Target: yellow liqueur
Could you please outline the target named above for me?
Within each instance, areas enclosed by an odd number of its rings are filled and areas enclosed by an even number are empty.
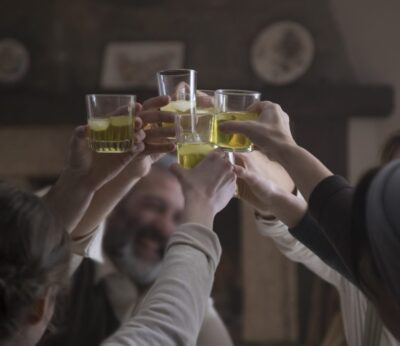
[[[224,122],[233,120],[240,121],[257,120],[257,113],[247,112],[223,112],[215,114],[213,121],[211,135],[211,142],[217,145],[223,149],[228,149],[236,151],[252,151],[252,144],[250,140],[245,136],[241,134],[233,133],[224,133],[218,130],[218,125]]]
[[[119,115],[106,118],[92,118],[88,120],[89,130],[89,144],[91,148],[97,152],[104,153],[119,153],[128,151],[131,147],[132,143],[133,121],[132,117],[127,115]]]

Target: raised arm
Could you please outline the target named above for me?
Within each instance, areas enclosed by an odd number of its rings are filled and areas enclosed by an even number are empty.
[[[86,212],[74,230],[74,234],[82,236],[91,232],[103,221],[119,202],[131,189],[139,180],[149,172],[152,164],[167,152],[174,150],[174,144],[165,141],[166,137],[175,137],[175,127],[160,128],[157,124],[162,122],[169,123],[174,123],[177,116],[173,113],[159,111],[159,108],[167,104],[170,100],[166,95],[149,99],[143,103],[143,109],[137,114],[143,124],[145,136],[143,140],[145,146],[143,151],[128,164],[116,177],[105,184],[95,193],[92,201]]]
[[[191,170],[185,171],[176,166],[172,169],[181,182],[185,197],[185,208],[183,216],[184,222],[172,237],[165,257],[162,272],[142,303],[136,316],[123,325],[117,332],[102,344],[103,346],[132,345],[195,345],[204,317],[216,267],[220,256],[220,248],[217,236],[210,230],[215,214],[224,208],[233,195],[235,188],[235,177],[233,169],[224,153],[219,151],[213,151],[197,166]]]
[[[91,202],[95,192],[105,184],[119,174],[144,148],[142,141],[144,137],[144,133],[142,129],[137,129],[134,134],[135,143],[129,152],[116,155],[107,155],[95,153],[89,148],[87,138],[87,126],[80,126],[75,130],[71,140],[65,167],[56,183],[43,198],[55,215],[60,219],[66,230],[70,233],[72,238],[77,238],[84,234],[77,234],[73,232],[85,213]]]

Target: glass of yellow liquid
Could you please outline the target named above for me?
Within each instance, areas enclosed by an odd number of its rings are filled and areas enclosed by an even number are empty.
[[[257,120],[257,113],[248,111],[249,106],[260,100],[261,93],[254,91],[219,89],[215,91],[215,113],[213,119],[211,134],[211,141],[224,150],[245,152],[248,151],[252,151],[253,146],[250,140],[246,136],[235,133],[229,133],[229,134],[219,131],[218,126],[225,121],[235,120],[240,121],[253,120]]]
[[[189,69],[175,69],[173,70],[166,70],[157,72],[157,76],[159,95],[164,96],[169,96],[171,100],[169,104],[161,108],[162,111],[174,112],[180,116],[184,116],[186,120],[180,123],[184,131],[194,132],[194,127],[193,129],[196,105],[196,91],[197,75],[195,70]],[[163,127],[171,126],[171,124],[162,124]]]
[[[87,114],[88,118],[89,136],[89,146],[95,151],[99,153],[122,153],[128,151],[132,145],[132,141],[134,125],[134,116],[136,97],[135,95],[115,95],[91,94],[86,96]]]

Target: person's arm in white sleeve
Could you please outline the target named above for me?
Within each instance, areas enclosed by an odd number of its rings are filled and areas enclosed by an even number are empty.
[[[293,261],[304,264],[309,269],[326,281],[334,285],[338,285],[341,279],[341,275],[339,274],[305,246],[291,235],[288,230],[288,225],[292,227],[297,225],[302,219],[307,209],[307,205],[300,193],[296,196],[291,193],[294,188],[294,186],[284,169],[278,164],[269,160],[261,154],[252,153],[252,156],[242,155],[236,155],[240,166],[236,165],[235,169],[239,179],[239,186],[240,198],[256,209],[256,224],[260,233],[273,239],[280,251],[287,257]]]
[[[273,240],[278,249],[284,256],[293,261],[304,265],[319,277],[336,287],[338,287],[344,277],[325,263],[316,255],[304,245],[290,234],[286,225],[278,220],[265,220],[259,217],[256,220],[257,229],[262,235],[267,236]]]

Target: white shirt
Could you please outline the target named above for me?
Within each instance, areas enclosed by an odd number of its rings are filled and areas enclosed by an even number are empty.
[[[336,287],[340,297],[341,312],[343,318],[345,335],[347,343],[352,346],[363,346],[363,340],[365,331],[365,318],[367,309],[368,301],[361,291],[343,276],[326,264],[317,256],[288,232],[288,227],[279,221],[260,220],[256,220],[258,231],[263,235],[271,238],[275,243],[280,252],[293,261],[301,263],[324,280]],[[378,346],[400,346],[400,342],[383,326],[381,337]]]

